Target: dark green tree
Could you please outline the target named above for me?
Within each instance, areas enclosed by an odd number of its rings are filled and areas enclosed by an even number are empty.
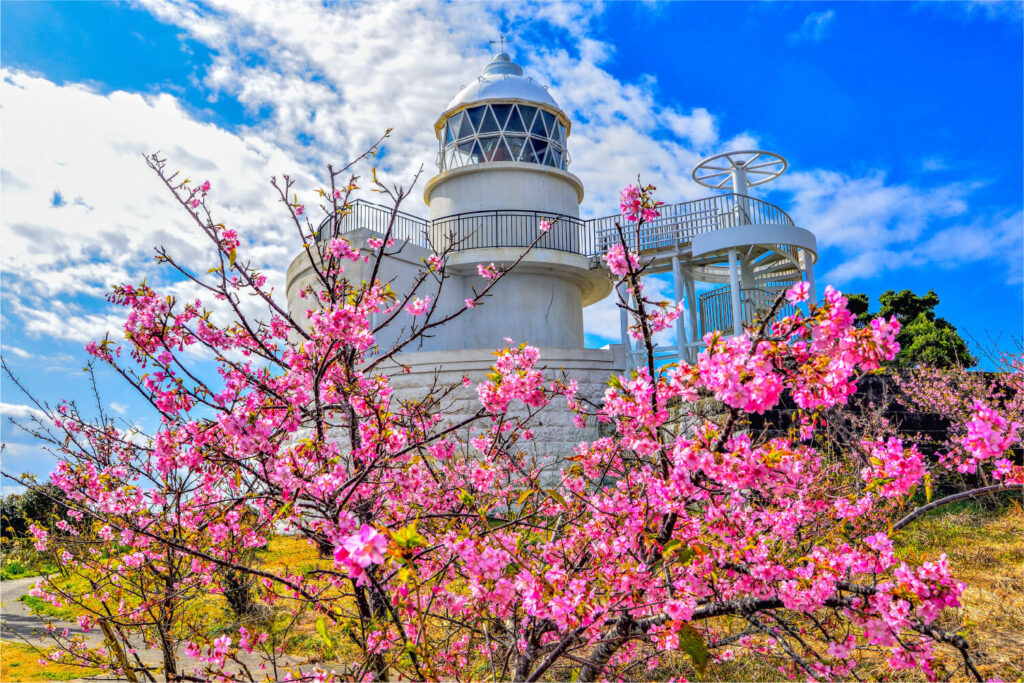
[[[924,296],[920,296],[907,289],[898,292],[890,289],[879,296],[880,309],[876,312],[868,313],[869,300],[866,294],[848,295],[848,309],[857,316],[857,324],[865,324],[873,317],[895,317],[901,324],[901,331],[897,338],[901,347],[899,354],[889,365],[896,368],[924,365],[943,368],[956,366],[972,368],[978,361],[970,352],[968,345],[953,325],[943,318],[936,316],[935,309],[939,303],[939,296],[931,289]]]

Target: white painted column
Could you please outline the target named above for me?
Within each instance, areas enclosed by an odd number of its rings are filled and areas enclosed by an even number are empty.
[[[679,306],[683,299],[683,285],[681,268],[678,254],[673,254],[671,263],[673,279],[675,304]],[[675,325],[677,348],[677,362],[681,365],[684,361],[684,354],[686,338],[683,315],[676,318]]]
[[[688,271],[684,271],[684,275],[687,297],[687,303],[689,315],[689,338],[690,342],[695,344],[701,340],[699,325],[699,305],[695,290],[695,283],[693,275]],[[696,348],[691,348],[688,354],[692,362],[696,360]]]
[[[811,254],[805,250],[803,251],[805,279],[809,284],[809,301],[812,303],[817,303],[816,291],[813,268],[813,258]]]
[[[729,249],[728,253],[730,278],[730,290],[732,307],[733,329],[735,335],[741,335],[743,330],[741,311],[739,272],[737,251],[735,247]]]
[[[625,350],[626,357],[625,364],[625,371],[628,372],[631,368],[633,363],[631,342],[628,334],[629,314],[625,308],[620,308],[620,340]],[[618,300],[629,303],[631,297],[627,292],[625,283],[621,283],[617,286]]]
[[[740,265],[741,303],[741,317],[746,324],[752,322],[754,309],[755,293],[751,291],[744,292],[743,290],[751,290],[755,287],[754,278],[754,273],[751,261],[740,253],[739,257]]]

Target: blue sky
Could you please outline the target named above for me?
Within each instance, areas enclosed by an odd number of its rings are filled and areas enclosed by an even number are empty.
[[[187,258],[200,258],[203,248],[142,165],[141,153],[159,149],[194,177],[211,178],[225,215],[269,274],[280,279],[295,247],[279,228],[266,179],[289,172],[311,189],[321,163],[349,158],[388,126],[396,129],[380,167],[388,179],[406,183],[421,165],[432,176],[435,150],[431,125],[459,86],[472,80],[490,56],[488,40],[507,30],[515,58],[553,94],[575,123],[569,142],[575,172],[586,186],[585,215],[613,214],[617,189],[640,173],[670,202],[703,196],[688,174],[702,156],[739,147],[761,146],[787,156],[791,171],[760,195],[780,205],[819,239],[818,283],[875,295],[889,288],[938,291],[941,315],[981,341],[1022,335],[1022,118],[1022,19],[1020,3],[827,3],[389,4],[203,3],[167,0],[128,4],[105,2],[5,2],[0,5],[0,61],[3,65],[1,238],[3,355],[31,389],[44,399],[89,398],[81,372],[84,342],[117,328],[119,316],[102,298],[111,283],[145,278],[180,296],[190,292],[147,259],[158,243]],[[4,421],[4,469],[45,473],[53,461]],[[154,426],[136,399],[111,377],[102,376],[104,408],[143,426]],[[589,344],[604,344],[617,313],[600,303],[585,312]],[[2,398],[5,417],[31,415],[27,402],[5,379]],[[405,209],[425,213],[418,198]]]

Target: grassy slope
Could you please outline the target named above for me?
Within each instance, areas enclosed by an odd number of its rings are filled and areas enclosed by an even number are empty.
[[[1020,680],[1024,675],[1024,513],[1015,502],[995,513],[972,505],[948,508],[924,517],[899,533],[896,538],[898,552],[902,558],[914,563],[936,558],[945,551],[957,576],[967,584],[963,607],[944,612],[940,624],[951,629],[963,623],[968,626],[967,636],[975,651],[983,674],[1008,680]],[[666,678],[676,676],[707,680],[778,680],[777,662],[763,657],[740,656],[732,661],[710,665],[703,676],[698,676],[682,655],[667,661],[663,655],[661,666],[651,673],[639,667],[630,673],[635,677]],[[264,569],[300,571],[331,564],[329,560],[320,560],[306,542],[295,538],[281,537],[273,539],[261,562]],[[325,651],[313,628],[313,616],[303,619],[287,640],[290,651],[310,656],[315,660],[332,658],[342,653]],[[892,674],[865,661],[862,673],[885,677]],[[68,611],[43,603],[43,611],[55,616],[70,617]],[[958,662],[951,654],[943,653],[951,668]],[[901,672],[901,680],[924,678]],[[10,646],[3,643],[4,659]],[[221,608],[222,619],[231,617]],[[210,596],[215,601],[223,601],[219,596]]]
[[[966,635],[978,657],[981,674],[1011,680],[1020,680],[1024,675],[1024,511],[1015,501],[997,513],[988,512],[975,505],[954,506],[926,518],[900,532],[897,545],[901,556],[911,563],[936,558],[946,551],[956,576],[966,584],[962,607],[942,614],[942,625],[949,627],[964,623],[968,628]]]
[[[953,631],[963,624],[980,673],[1008,681],[1024,679],[1024,512],[1019,504],[1011,503],[997,511],[986,510],[977,505],[950,506],[927,515],[899,532],[894,538],[898,556],[912,564],[935,559],[945,551],[955,576],[966,584],[961,608],[944,610],[937,624]],[[763,657],[739,656],[734,660],[710,665],[702,678],[684,663],[667,674],[709,681],[772,681],[779,680],[778,661]],[[856,670],[863,679],[894,679],[904,681],[925,681],[920,672],[893,672],[882,664],[884,657],[864,659]],[[941,648],[941,657],[950,672],[960,664],[960,656],[948,648]],[[952,680],[966,680],[961,667]]]
[[[5,641],[0,641],[0,681],[11,683],[43,681],[61,681],[82,678],[99,674],[100,669],[78,667],[52,663],[41,665],[38,661],[44,656],[38,650],[25,644]]]

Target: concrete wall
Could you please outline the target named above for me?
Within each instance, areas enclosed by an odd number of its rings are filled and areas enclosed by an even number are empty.
[[[527,163],[492,162],[461,167],[440,173],[427,183],[424,198],[430,209],[431,220],[465,212],[517,209],[560,214],[578,217],[583,190],[580,180],[570,173],[550,167]]]
[[[481,305],[460,315],[408,350],[429,351],[472,349],[490,350],[504,345],[506,337],[540,346],[584,348],[583,307],[606,296],[612,286],[603,271],[591,269],[586,258],[570,253],[538,249],[496,284]],[[447,270],[448,277],[438,295],[436,280],[431,276],[418,290],[418,296],[430,295],[438,304],[435,320],[464,308],[464,300],[473,296],[473,288],[480,292],[488,283],[477,272],[477,263],[509,265],[522,253],[521,247],[465,251],[452,255]],[[395,292],[402,294],[409,291],[430,252],[413,244],[397,245],[381,265],[377,278],[389,283]],[[300,298],[299,291],[318,282],[308,256],[302,252],[288,267],[286,290],[289,309],[298,320],[305,319],[305,310],[315,307],[315,300]],[[413,318],[402,311],[393,323],[379,333],[377,340],[382,349],[390,348],[394,341],[405,337]],[[345,262],[345,275],[357,284],[370,277],[371,264]],[[374,234],[366,230],[356,230],[344,236],[367,255],[366,242]]]
[[[470,377],[471,386],[457,388],[449,408],[444,414],[446,423],[455,423],[472,415],[480,406],[475,387],[484,380],[495,358],[488,350],[430,352],[402,354],[397,360],[409,367],[410,373],[401,372],[398,367],[386,368],[397,397],[403,399],[423,398],[428,387],[435,379],[443,384],[459,384],[464,376]],[[545,407],[534,426],[535,439],[525,445],[526,452],[546,474],[542,478],[546,486],[558,482],[559,472],[580,441],[593,441],[599,436],[597,423],[592,418],[584,428],[575,427],[572,414],[563,398],[559,399]],[[625,360],[625,349],[619,344],[606,349],[590,349],[541,347],[538,366],[547,368],[544,372],[546,379],[560,378],[562,369],[569,378],[577,381],[580,395],[596,401],[602,398],[612,373],[621,373]],[[526,412],[517,407],[511,412],[522,417]],[[459,435],[468,440],[470,433],[466,431]]]

